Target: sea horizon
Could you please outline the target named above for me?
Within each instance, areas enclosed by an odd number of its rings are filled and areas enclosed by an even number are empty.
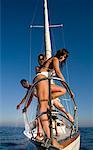
[[[24,128],[24,124],[18,125],[11,125],[13,124],[9,125],[11,124],[7,125],[3,124],[5,125],[0,125],[0,127],[19,127]],[[93,128],[93,126],[79,126],[79,128]]]
[[[11,126],[5,127],[7,126],[3,126],[1,127],[0,125],[0,149],[7,150],[7,149],[12,150],[12,149],[15,150],[19,150],[17,149],[24,150],[37,150],[36,146],[27,139],[23,133],[24,129],[25,128],[21,126],[19,127],[18,127],[14,126],[16,127]],[[80,150],[93,150],[93,127],[79,127],[80,134],[81,138]]]

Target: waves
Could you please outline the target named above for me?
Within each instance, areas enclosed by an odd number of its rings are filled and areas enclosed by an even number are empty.
[[[23,132],[24,128],[16,127],[18,128],[12,127],[0,127],[0,149],[5,150],[37,150],[36,146],[27,139],[23,134]],[[81,140],[81,146],[80,150],[93,150],[93,128],[80,128]]]
[[[81,146],[80,150],[93,150],[93,128],[80,128],[81,140]]]

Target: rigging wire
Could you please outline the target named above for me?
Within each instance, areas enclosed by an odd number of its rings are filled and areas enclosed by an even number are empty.
[[[61,102],[64,100],[66,107],[68,112],[71,113],[71,102],[70,104],[71,100],[70,96],[68,97],[67,95],[63,95],[65,96],[61,97]],[[52,49],[56,49],[56,44],[54,35],[54,31],[52,29],[51,31],[51,36],[53,41],[51,42],[53,42],[53,46]],[[65,48],[66,47],[65,44],[66,46],[65,42],[64,33],[63,26],[61,26],[62,36],[63,47]],[[66,74],[67,78],[66,76],[68,84],[71,82],[69,82],[69,78],[68,65],[66,61]]]
[[[68,64],[66,60],[66,69],[67,79],[68,85],[70,83],[69,78],[69,77]],[[63,43],[64,49],[66,47],[64,34],[64,27],[60,29],[62,29],[62,31]]]
[[[63,98],[60,99],[63,101],[64,98],[65,104],[66,104],[67,111],[71,113],[71,103],[68,104],[68,102],[70,102],[71,101],[70,97],[67,98],[67,95],[64,95]],[[55,42],[54,31],[53,30],[51,30],[51,36],[53,41],[52,42],[53,42],[53,46],[52,49],[56,49],[56,42]],[[61,26],[61,31],[62,31],[62,42],[63,42],[63,46],[65,48],[66,43],[65,45],[64,30],[63,30],[63,26]],[[68,72],[68,65],[66,61],[66,76],[67,76],[67,81],[69,85],[69,72]],[[69,100],[67,101],[68,98]],[[70,101],[69,101],[70,100]]]
[[[31,48],[32,50],[31,43],[31,28],[30,31],[30,45],[29,58],[29,81],[31,84],[32,74],[32,57]]]
[[[29,60],[29,72],[28,72],[28,79],[29,79],[29,81],[31,83],[31,80],[32,80],[32,53],[31,53],[32,47],[31,47],[31,28],[30,31],[29,31],[30,33],[29,33],[30,35],[29,35],[29,38],[30,38],[29,44],[30,43],[29,46],[30,46],[30,48],[29,48],[29,58],[28,59]],[[35,4],[34,13],[31,21],[31,24],[33,24],[34,20],[35,19],[36,13],[37,12],[37,8],[38,8],[38,2],[37,5]],[[18,120],[19,120],[19,117],[16,119],[16,125],[15,126],[18,127]],[[17,116],[20,116],[20,115],[17,115]],[[39,2],[39,1],[38,1]]]
[[[53,29],[51,29],[51,35],[52,39],[51,37],[52,41],[51,39],[52,45],[52,52],[53,54],[53,49],[56,49],[56,44],[54,34]]]
[[[29,82],[32,83],[33,76],[32,73],[32,68],[33,70],[32,66],[33,62],[32,61],[32,29],[31,27],[29,33],[30,31],[30,43],[29,56]],[[28,113],[29,115],[27,116],[30,116],[30,120],[32,120],[32,118],[34,115],[34,111],[30,111],[30,109],[29,110],[28,108]],[[33,101],[32,100],[30,108],[32,107],[33,109],[34,106],[34,102],[33,104],[34,98]],[[31,109],[31,110],[32,110],[32,109]]]
[[[29,41],[30,39],[29,44],[30,48],[29,49],[29,82],[32,83],[32,77],[33,79],[32,70],[32,63],[33,65],[32,60],[32,28],[29,29],[29,35],[30,33],[29,38],[30,38]],[[32,16],[33,16],[31,22],[31,24],[32,26],[35,19],[37,13],[39,0],[38,0],[36,5],[36,2],[35,5],[34,12]],[[34,114],[33,110],[30,114],[30,110],[28,108],[28,112],[30,115],[31,116],[35,115]],[[34,103],[32,103],[32,104],[34,108]]]
[[[61,28],[62,35],[63,47],[65,48],[66,47],[64,33],[64,27]],[[66,76],[67,80],[66,78],[68,85],[69,83],[69,78],[68,65],[67,60],[66,63],[66,74],[67,78]],[[65,101],[68,112],[72,113],[71,112],[71,103],[67,104],[69,103],[66,101]],[[67,98],[67,95],[64,95],[65,99]],[[69,98],[70,100],[70,97]]]
[[[30,31],[30,44],[29,57],[29,81],[31,84],[32,76],[32,51],[31,53],[32,49],[32,47],[31,43],[32,45],[31,40],[32,29],[31,27],[29,33]],[[35,5],[34,12],[32,16],[33,16],[31,22],[31,24],[32,26],[35,19],[38,8],[38,6],[39,0],[38,0],[36,5],[36,2]]]
[[[39,0],[37,2],[37,6],[35,2],[35,6],[33,16],[31,21],[31,25],[32,25],[35,19],[36,13],[37,13]]]
[[[45,50],[43,49],[45,49],[44,44],[44,38],[42,34],[42,38],[41,42],[42,40],[41,44],[40,53],[45,54]],[[43,29],[43,34],[44,32],[44,27]]]

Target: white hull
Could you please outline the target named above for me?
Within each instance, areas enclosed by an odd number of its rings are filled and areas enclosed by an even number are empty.
[[[79,150],[80,148],[80,134],[73,142],[69,143],[66,147],[62,148],[62,150]],[[31,134],[26,134],[28,133],[24,132],[25,136],[29,138],[30,140],[32,138]],[[64,144],[60,144],[64,146],[65,145],[65,141]],[[53,149],[55,150],[55,148]],[[35,140],[34,141],[35,143]],[[50,147],[50,149],[51,149],[51,148]]]
[[[80,148],[80,135],[76,138],[78,139],[76,139],[70,144],[66,147],[61,150],[79,150]]]
[[[56,140],[60,141],[61,141],[61,140],[65,142],[60,142],[60,143],[63,147],[63,149],[61,150],[79,150],[80,148],[80,134],[78,133],[74,135],[76,136],[72,136],[74,137],[68,139],[64,141],[64,139],[67,139],[65,138],[70,136],[68,135],[70,135],[68,130],[65,130],[64,126],[60,127],[64,129],[61,129],[60,132],[61,136]],[[37,135],[37,128],[31,129],[31,124],[28,123],[28,121],[26,113],[23,113],[25,125],[24,135],[29,139],[33,138],[34,136],[34,139]],[[64,132],[65,131],[67,132]]]

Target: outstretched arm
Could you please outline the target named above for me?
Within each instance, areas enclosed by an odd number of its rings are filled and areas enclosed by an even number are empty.
[[[34,97],[34,92],[33,92],[30,97],[27,103],[26,104],[26,105],[22,111],[24,112],[22,113],[26,112],[27,109],[32,101],[33,95]]]
[[[20,109],[20,107],[25,101],[27,96],[27,92],[25,96],[21,101],[16,107],[16,109]]]
[[[32,93],[26,105],[26,110],[28,108],[31,102],[33,97],[33,93]]]

